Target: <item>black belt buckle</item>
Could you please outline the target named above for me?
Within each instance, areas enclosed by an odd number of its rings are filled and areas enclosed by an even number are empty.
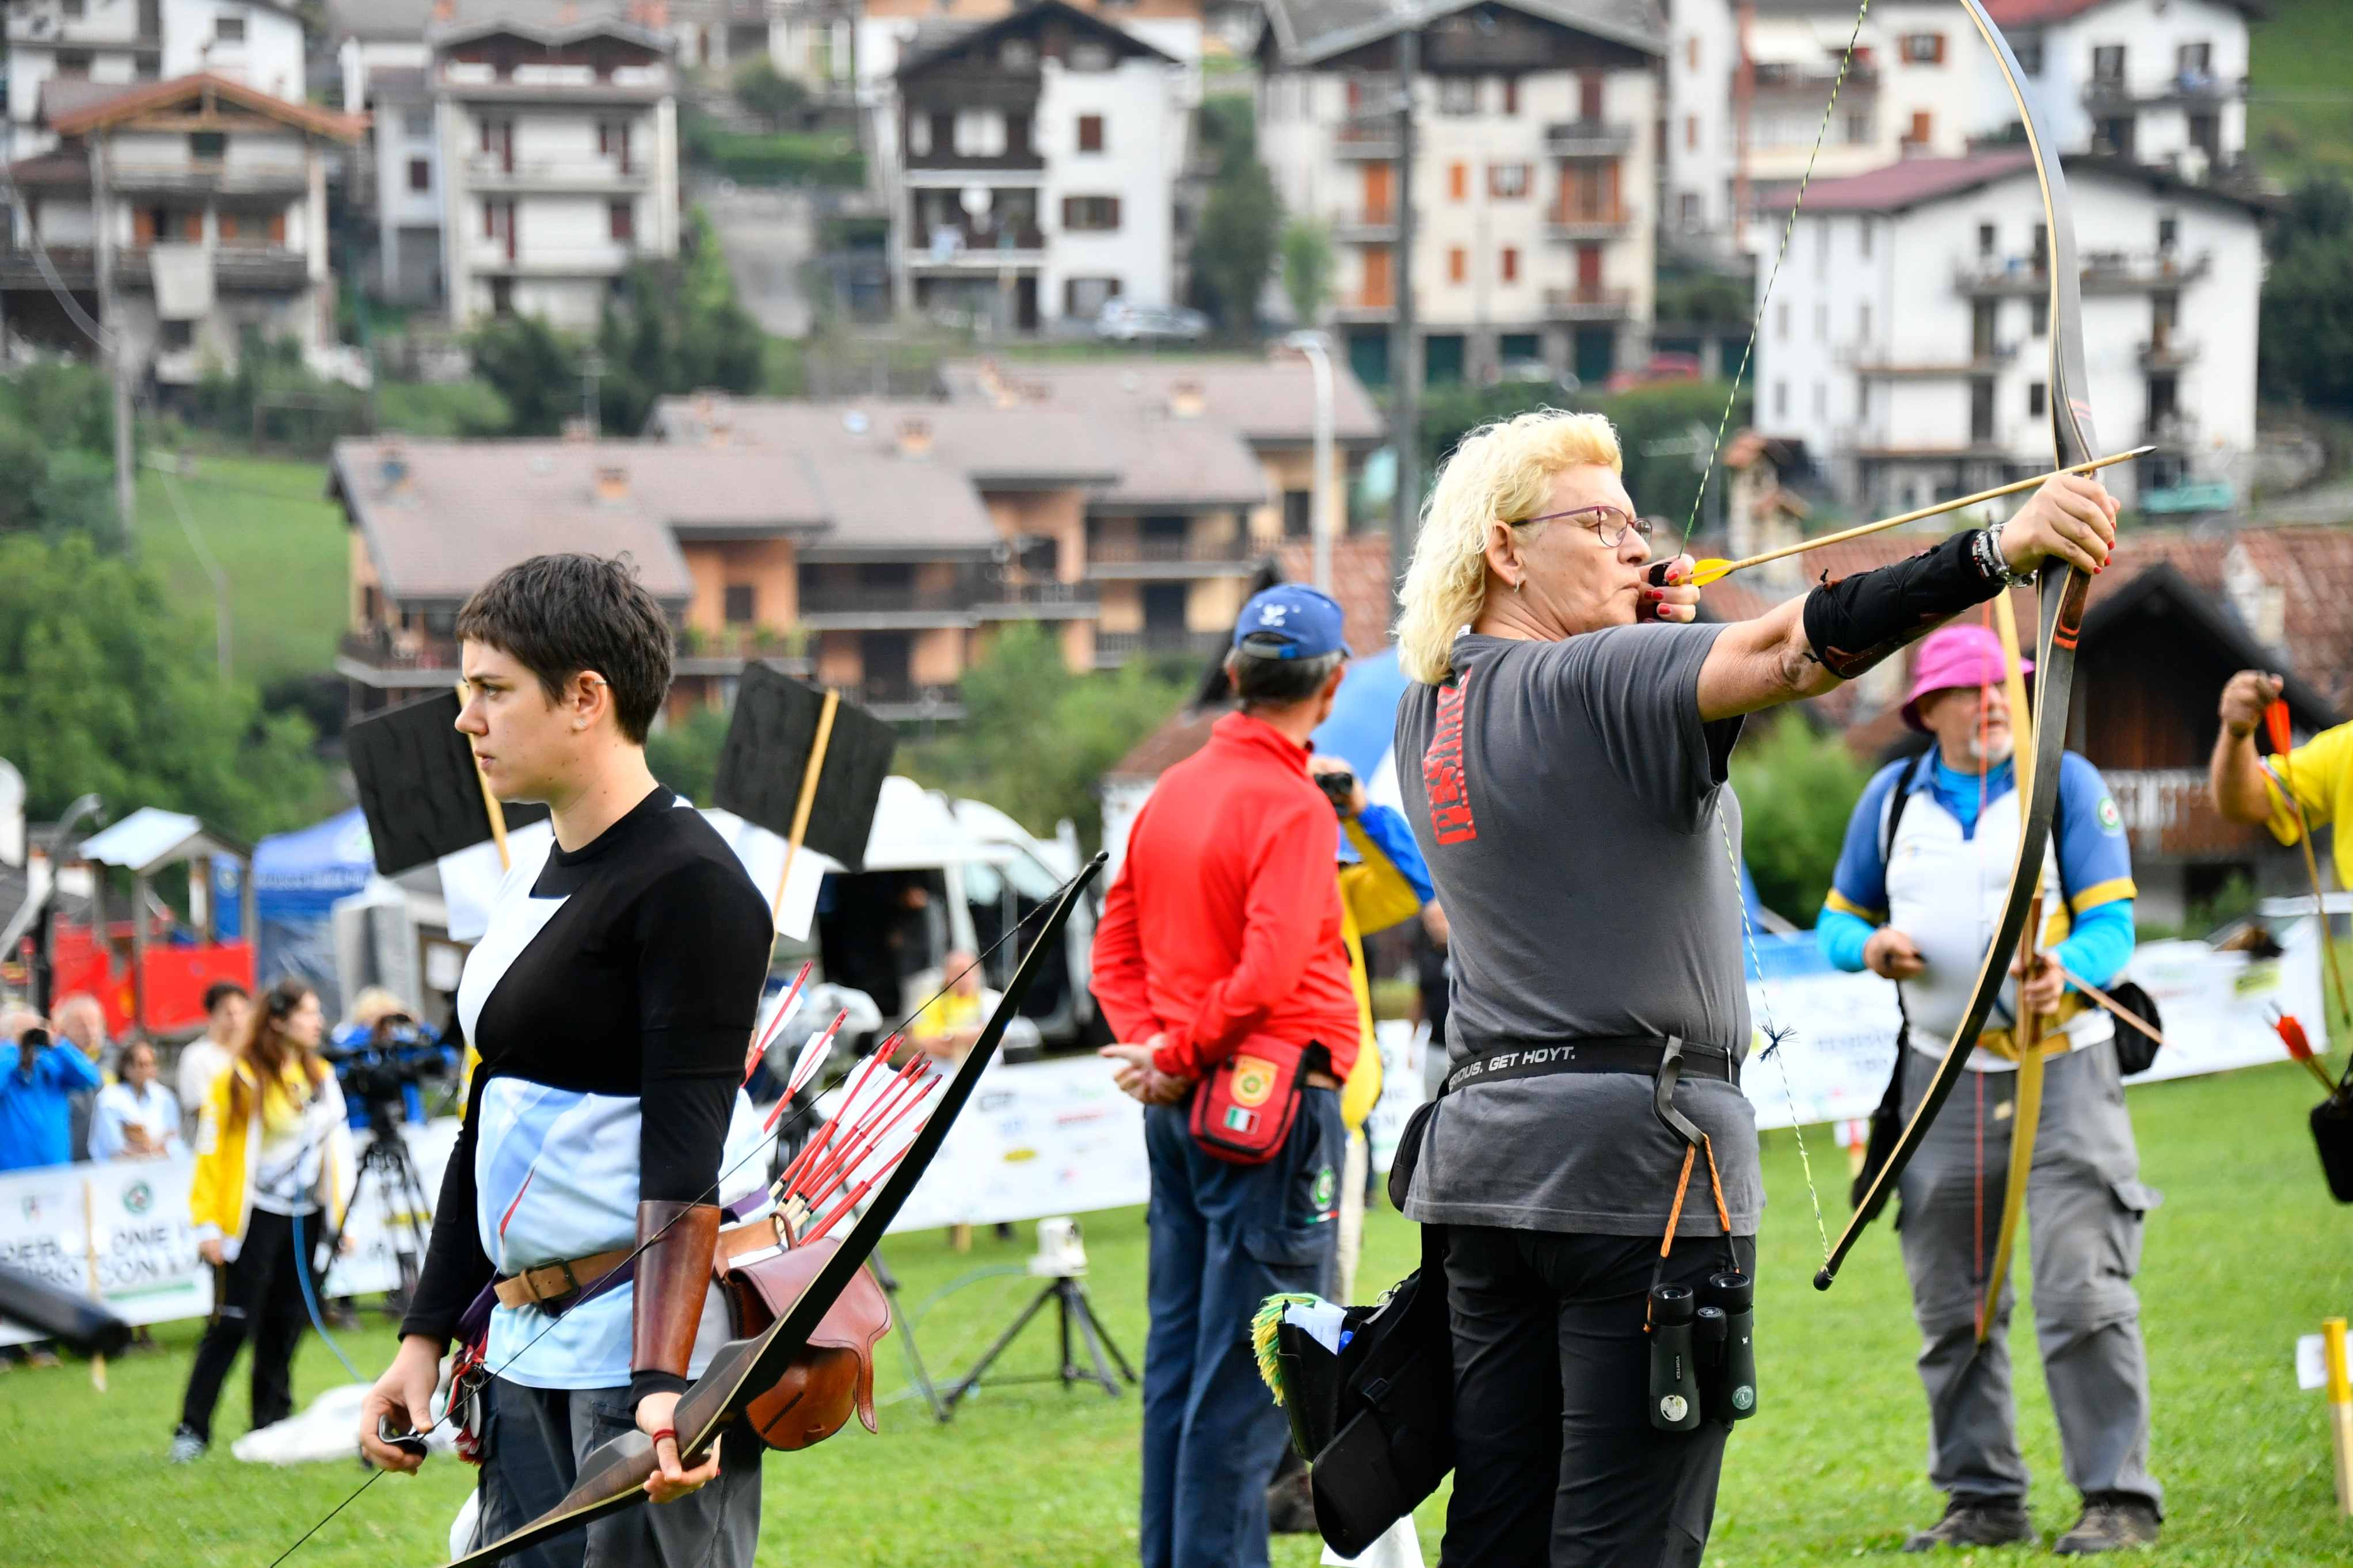
[[[1654,1081],[1653,1110],[1661,1123],[1689,1146],[1695,1148],[1702,1143],[1702,1136],[1695,1125],[1674,1107],[1672,1098],[1683,1067],[1683,1042],[1681,1037],[1670,1034],[1665,1037],[1662,1058]]]

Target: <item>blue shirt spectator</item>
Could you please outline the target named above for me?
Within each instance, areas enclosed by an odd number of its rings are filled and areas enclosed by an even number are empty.
[[[0,1043],[0,1172],[68,1163],[71,1159],[71,1100],[77,1094],[95,1092],[103,1082],[98,1068],[79,1047],[55,1040],[47,1028],[26,1014],[11,1020],[13,1037]]]

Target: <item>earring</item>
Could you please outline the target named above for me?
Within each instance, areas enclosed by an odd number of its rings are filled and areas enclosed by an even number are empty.
[[[1525,584],[1525,576],[1513,580],[1512,586],[1513,592],[1516,595],[1521,593],[1524,589]]]

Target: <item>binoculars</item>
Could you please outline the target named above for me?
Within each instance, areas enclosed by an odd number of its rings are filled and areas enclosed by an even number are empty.
[[[1725,1270],[1712,1274],[1697,1292],[1686,1286],[1661,1283],[1650,1290],[1650,1421],[1660,1431],[1691,1431],[1708,1417],[1730,1424],[1756,1414],[1757,1383],[1753,1342],[1753,1282],[1743,1272]]]

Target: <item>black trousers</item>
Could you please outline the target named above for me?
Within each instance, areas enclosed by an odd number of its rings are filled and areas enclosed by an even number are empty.
[[[1440,1568],[1688,1568],[1700,1563],[1711,1523],[1728,1426],[1710,1418],[1691,1433],[1659,1432],[1649,1424],[1645,1307],[1659,1242],[1652,1238],[1450,1226],[1447,1268],[1454,1357],[1456,1468]],[[1723,1239],[1678,1238],[1666,1270],[1667,1280],[1694,1287],[1726,1264]],[[1741,1268],[1754,1272],[1754,1238],[1733,1243]]]
[[[212,1416],[222,1387],[240,1349],[252,1338],[251,1426],[254,1430],[288,1417],[293,1411],[290,1364],[307,1320],[300,1272],[308,1264],[297,1255],[291,1217],[256,1208],[250,1212],[247,1232],[235,1259],[215,1271],[215,1310],[197,1348],[184,1401],[181,1425],[209,1443]],[[304,1216],[304,1242],[316,1246],[319,1215]]]

